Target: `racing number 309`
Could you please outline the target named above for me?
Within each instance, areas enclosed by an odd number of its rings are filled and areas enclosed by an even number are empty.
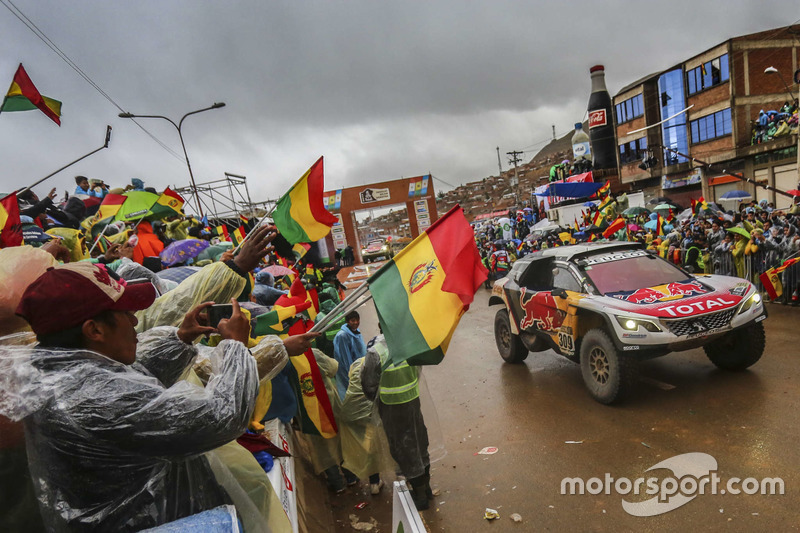
[[[559,347],[564,351],[571,353],[574,349],[573,337],[570,335],[565,333],[559,332],[558,335]]]

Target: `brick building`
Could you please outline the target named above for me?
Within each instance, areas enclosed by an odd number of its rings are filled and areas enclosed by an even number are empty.
[[[646,197],[666,195],[685,205],[701,195],[713,201],[731,189],[746,189],[757,200],[777,201],[778,207],[788,203],[786,199],[760,187],[742,182],[728,174],[735,172],[782,190],[798,188],[798,135],[782,129],[775,137],[758,135],[756,127],[761,111],[779,110],[791,98],[797,98],[798,86],[793,79],[800,57],[800,24],[732,38],[668,69],[651,74],[621,89],[613,98],[619,154],[619,173],[622,183],[645,191]],[[707,168],[692,159],[712,164]],[[764,71],[773,66],[779,73]]]

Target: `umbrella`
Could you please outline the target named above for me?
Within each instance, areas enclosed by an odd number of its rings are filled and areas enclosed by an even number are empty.
[[[583,204],[584,207],[595,207],[598,205],[593,202],[589,201],[588,201]]]
[[[636,216],[642,214],[648,214],[651,212],[647,208],[641,207],[630,207],[623,212],[623,215],[633,217],[631,216]]]
[[[496,246],[505,246],[508,242],[507,240],[503,239],[497,239],[499,240],[495,240],[493,244]]]
[[[229,242],[225,242],[214,245],[212,245],[201,251],[194,259],[198,262],[204,260],[218,261],[221,255],[226,251],[231,250],[233,244]]]
[[[657,220],[651,220],[644,224],[644,228],[647,229],[652,230],[656,230],[657,224]]]
[[[678,208],[677,206],[669,203],[662,203],[653,208],[653,211],[659,211],[661,210],[668,211],[671,209],[677,210]]]
[[[120,209],[115,216],[115,220],[120,221],[129,221],[138,220],[152,214],[150,210],[159,198],[159,195],[143,191],[130,191],[123,194],[127,197]]]
[[[262,270],[265,271],[277,278],[281,276],[292,274],[294,272],[289,268],[285,267],[281,265],[270,265]]]
[[[796,189],[790,189],[792,190],[788,190],[785,192],[793,196],[800,196],[800,190]]]
[[[633,231],[635,232],[640,230],[640,228],[638,225],[634,224],[628,224],[627,228],[629,231]]]
[[[161,252],[160,257],[163,265],[170,266],[184,262],[197,256],[204,250],[209,247],[208,241],[196,239],[186,239],[173,242]]]
[[[532,208],[530,207],[527,207],[523,208],[523,211],[532,211]],[[800,194],[799,192],[798,194]]]
[[[667,203],[672,201],[667,197],[657,197],[652,199],[647,203],[652,204],[654,204],[653,205],[661,203]]]
[[[737,226],[733,226],[735,227],[727,228],[727,231],[733,233],[737,233],[743,236],[744,238],[749,239],[750,237],[750,233],[746,230],[744,228]]]
[[[752,200],[752,196],[748,192],[740,190],[734,190],[724,193],[719,199],[722,201],[743,201]]]

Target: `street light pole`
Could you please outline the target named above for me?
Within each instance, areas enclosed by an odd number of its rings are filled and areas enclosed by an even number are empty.
[[[139,115],[127,112],[119,113],[119,118],[157,118],[165,120],[174,126],[178,132],[190,177],[191,184],[194,194],[200,216],[204,216],[192,169],[182,134],[182,125],[184,120],[189,116],[213,109],[223,108],[226,104],[223,102],[217,102],[208,107],[186,113],[182,117],[177,124],[171,119],[165,116],[159,115]]]

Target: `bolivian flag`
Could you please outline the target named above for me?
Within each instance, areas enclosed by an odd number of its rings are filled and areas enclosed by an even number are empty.
[[[158,219],[171,216],[180,216],[183,214],[182,209],[186,201],[179,194],[167,187],[159,197],[151,208],[152,215],[148,218]]]
[[[473,239],[473,232],[458,204],[368,279],[369,286],[392,361],[396,365],[408,360],[410,364],[438,364],[443,358],[460,317],[468,308],[478,287],[486,280],[488,272],[482,263]]]
[[[621,217],[619,217],[611,223],[603,232],[603,238],[609,238],[619,231],[626,228],[626,221]]]
[[[800,262],[800,257],[796,257],[787,260],[779,266],[771,268],[761,274],[759,278],[768,294],[771,299],[775,300],[783,294],[783,289],[779,274],[794,264]]]
[[[93,242],[102,231],[105,226],[114,221],[114,218],[128,197],[121,195],[108,193],[103,199],[95,215],[84,220],[80,223],[86,233],[92,237]]]
[[[323,166],[323,156],[299,179],[285,195],[278,200],[273,216],[275,224],[282,235],[292,244],[303,242],[314,242],[326,236],[338,219],[325,209],[323,202],[324,183]]]
[[[238,228],[233,231],[230,235],[232,241],[235,247],[244,241],[245,235],[246,233],[243,226],[239,226]]]
[[[228,230],[226,225],[224,224],[214,227],[214,231],[222,240],[230,242],[230,238]]]
[[[659,214],[657,214],[656,235],[657,236],[664,236],[665,234],[664,227],[665,221],[663,217]]]
[[[596,195],[597,198],[604,198],[608,196],[610,192],[610,180],[607,180],[605,184],[599,189],[597,190]]]
[[[19,210],[16,192],[4,197],[0,202],[0,248],[15,246],[19,246],[23,244],[23,236]]]
[[[4,112],[25,111],[33,110],[38,108],[53,121],[60,126],[61,102],[41,95],[28,76],[22,64],[20,63],[12,82],[8,92],[5,96],[0,111]]]
[[[275,305],[271,311],[256,318],[256,325],[253,332],[258,336],[269,334],[276,335],[283,333],[286,328],[284,328],[283,322],[306,310],[312,305],[310,301],[307,301],[298,305],[292,305],[286,307]]]

